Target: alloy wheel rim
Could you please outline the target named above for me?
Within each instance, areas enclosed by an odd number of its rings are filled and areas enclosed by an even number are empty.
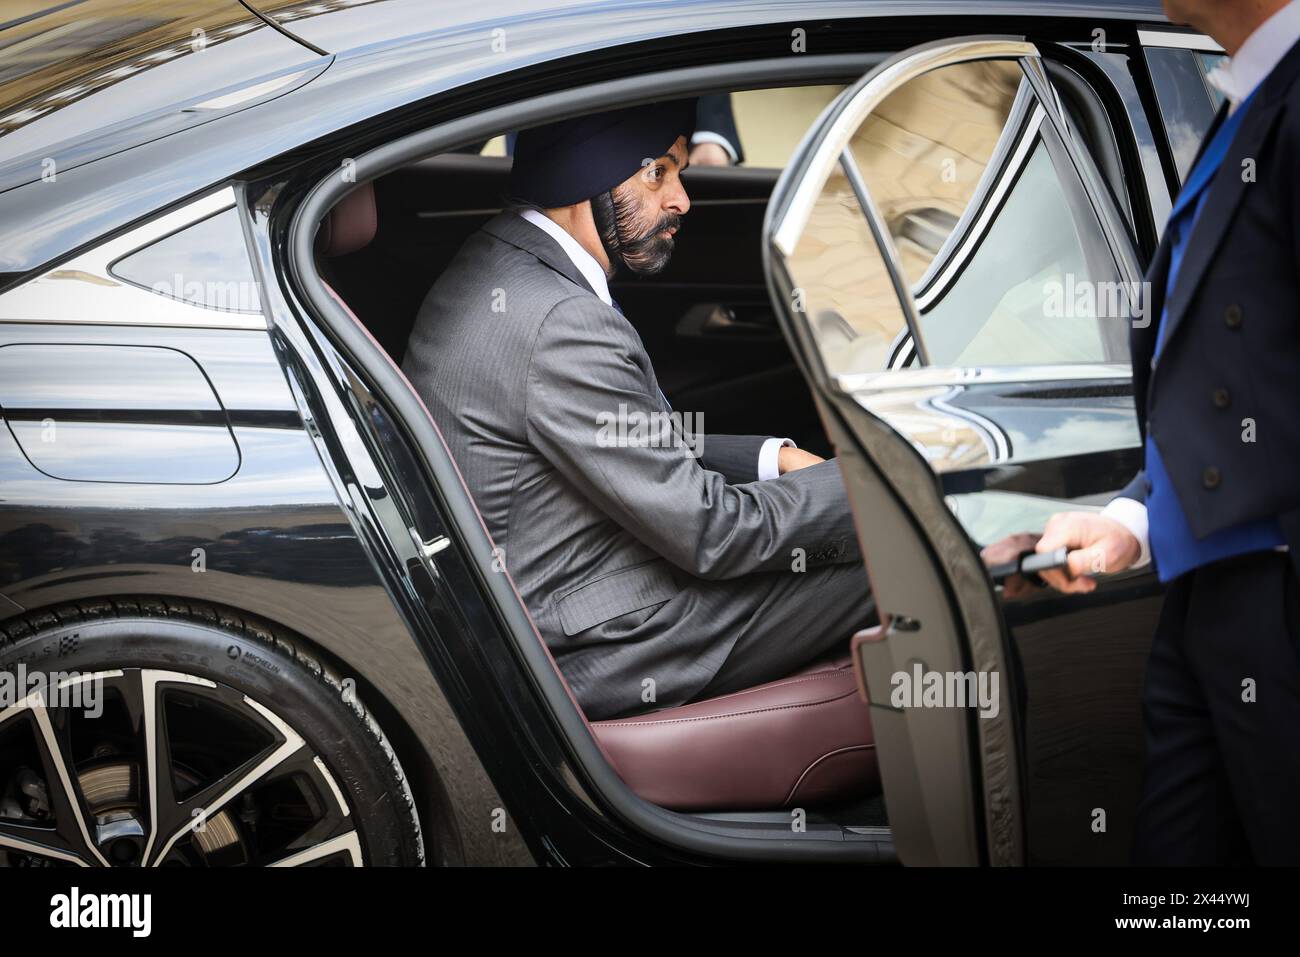
[[[323,759],[283,717],[250,696],[209,679],[181,672],[147,668],[111,670],[66,677],[50,687],[41,687],[0,712],[0,770],[0,802],[0,862],[18,866],[279,866],[362,865],[365,858],[352,811]],[[95,716],[69,703],[78,682],[94,682],[102,714]]]

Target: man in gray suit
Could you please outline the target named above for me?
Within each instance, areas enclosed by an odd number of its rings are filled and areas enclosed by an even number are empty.
[[[517,138],[511,184],[513,205],[469,239],[425,297],[403,365],[439,425],[527,606],[588,718],[602,719],[681,704],[775,680],[840,647],[874,612],[838,466],[772,437],[695,434],[667,404],[639,336],[610,297],[607,282],[619,268],[651,275],[665,266],[689,201],[680,179],[694,120],[694,100],[598,114],[524,131]]]

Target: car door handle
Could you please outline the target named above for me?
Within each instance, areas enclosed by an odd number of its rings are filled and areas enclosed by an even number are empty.
[[[733,306],[721,303],[706,303],[692,306],[676,324],[675,331],[678,336],[693,338],[736,339],[778,339],[781,335],[769,311],[756,313],[772,321],[762,321],[758,319],[744,318],[746,314],[754,315],[757,307],[739,305]]]
[[[1021,575],[1037,585],[1045,585],[1038,573],[1048,570],[1066,567],[1069,549],[1065,546],[1050,552],[1040,553],[1032,551],[1022,552],[1016,559],[987,567],[990,575],[995,582],[1001,582],[1014,575]]]

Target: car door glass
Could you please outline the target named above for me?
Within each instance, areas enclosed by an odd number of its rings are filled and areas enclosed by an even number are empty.
[[[1126,361],[1130,291],[1073,164],[1019,62],[993,59],[950,64],[917,76],[889,93],[847,138],[846,149],[819,192],[786,265],[829,374],[869,373],[912,364],[947,366],[1025,366],[1070,363],[1114,363]],[[881,231],[886,257],[879,254],[872,231]]]
[[[859,192],[864,183],[880,188],[872,193],[893,240],[901,269],[911,282],[922,280],[970,202],[984,169],[992,159],[1022,79],[1015,61],[985,61],[958,64],[923,75],[893,93],[854,131],[847,148],[854,163],[835,166],[817,198],[789,265],[828,367],[833,374],[877,370],[906,361],[911,349],[909,326],[890,272],[875,252],[876,244]],[[981,108],[972,111],[972,91],[977,91]]]
[[[1095,309],[1075,310],[1075,296],[1066,297],[1073,290],[1120,281],[1113,261],[1104,254],[1088,256],[1088,240],[1101,234],[1091,210],[1074,210],[1045,143],[1039,138],[1031,148],[996,217],[955,280],[933,298],[927,294],[917,297],[922,331],[932,364],[964,367],[1107,361],[1107,350]]]
[[[869,222],[841,165],[835,167],[817,198],[804,232],[788,262],[795,285],[795,309],[806,314],[829,371],[836,374],[862,369],[882,369],[891,359],[892,351],[909,328],[888,271],[879,258]]]
[[[1180,182],[1185,180],[1201,144],[1223,100],[1222,94],[1206,80],[1208,75],[1227,58],[1225,54],[1187,49],[1148,47],[1145,53],[1162,121],[1175,161]]]
[[[918,284],[931,272],[935,259],[971,204],[999,150],[1014,109],[1023,112],[1023,76],[1016,61],[994,60],[953,64],[921,75],[894,92],[863,121],[848,145],[867,188],[889,230],[909,282]]]
[[[232,207],[161,239],[111,264],[109,268],[113,275],[155,293],[210,309],[254,313],[260,311],[260,299],[237,211]]]
[[[1227,54],[1220,53],[1196,52],[1195,56],[1202,73],[1206,78],[1206,89],[1209,94],[1216,112],[1223,102],[1225,98],[1222,92],[1208,81],[1209,74],[1223,64],[1227,59]]]

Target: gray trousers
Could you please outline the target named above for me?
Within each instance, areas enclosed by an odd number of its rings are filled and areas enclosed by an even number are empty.
[[[727,580],[690,580],[672,600],[602,624],[600,642],[569,650],[559,641],[551,645],[556,660],[588,718],[598,720],[644,713],[733,692],[782,678],[818,659],[848,652],[851,635],[875,622],[875,609],[864,567],[856,561],[818,566],[802,573],[768,572]],[[656,616],[671,606],[672,628],[656,631]]]
[[[740,634],[721,668],[693,700],[715,697],[785,677],[813,660],[848,653],[851,635],[876,621],[875,605],[863,566],[855,562],[822,567],[800,575],[782,574],[758,576],[771,579],[765,599]]]

